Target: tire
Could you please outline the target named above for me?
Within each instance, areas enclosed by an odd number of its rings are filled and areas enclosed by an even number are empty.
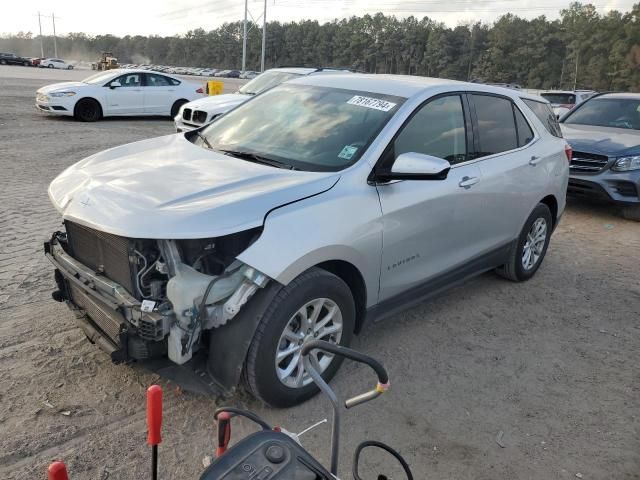
[[[640,222],[640,205],[635,205],[633,206],[623,207],[622,212],[623,217],[626,219]]]
[[[22,63],[24,64],[23,65],[28,67],[29,65],[30,67],[30,62],[26,61]]]
[[[8,65],[7,64],[6,60],[2,59],[1,61],[0,59],[0,64],[4,65]]]
[[[74,67],[72,65],[68,65],[67,69],[70,70],[72,70]]]
[[[499,275],[514,282],[520,282],[528,280],[532,278],[542,263],[548,247],[553,226],[551,212],[547,205],[540,203],[534,209],[525,223],[523,228],[518,238],[517,243],[510,253],[508,262],[495,270]],[[544,235],[538,229],[538,237],[541,241],[544,237],[544,244],[538,243],[536,248],[531,248],[529,257],[525,257],[525,245],[529,244],[529,234],[536,231],[533,226],[536,225],[536,229],[543,225],[545,229]]]
[[[74,110],[74,117],[78,120],[85,122],[93,122],[98,120],[102,118],[102,111],[100,105],[97,101],[93,99],[88,98],[86,99],[82,99],[76,103]]]
[[[304,307],[307,315],[316,311],[315,306],[320,305],[317,324],[326,319],[330,307],[333,311],[332,319],[325,328],[338,328],[341,319],[341,332],[339,340],[337,336],[329,337],[320,334],[317,338],[333,341],[345,346],[350,345],[355,323],[355,305],[350,289],[342,279],[319,268],[312,268],[299,276],[286,286],[281,289],[264,312],[248,351],[244,373],[246,388],[253,396],[271,406],[279,408],[292,406],[303,402],[318,393],[319,389],[304,372],[297,361],[295,352],[281,358],[280,364],[276,367],[276,353],[301,347],[303,333],[296,330],[296,325],[302,328],[303,316],[300,312]],[[335,375],[342,361],[340,357],[325,357],[320,354],[319,359],[323,367],[322,376],[327,382]],[[294,363],[297,365],[285,379],[280,379]],[[288,326],[290,336],[285,338],[285,330]],[[298,387],[291,385],[300,378]],[[309,335],[306,339],[311,339],[315,336]],[[294,341],[290,340],[292,334]]]
[[[180,99],[180,100],[175,101],[171,109],[170,114],[171,118],[173,119],[178,113],[180,109],[184,104],[188,103],[188,101],[184,99]]]
[[[46,66],[49,68],[54,68],[53,64],[50,64]]]

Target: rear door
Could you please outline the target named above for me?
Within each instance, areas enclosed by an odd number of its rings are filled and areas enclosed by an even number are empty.
[[[516,238],[533,208],[543,198],[549,182],[549,169],[552,168],[543,142],[533,129],[520,109],[509,97],[482,93],[473,93],[468,96],[473,112],[475,136],[475,158],[479,160],[478,165],[481,171],[483,182],[476,188],[483,207],[483,225],[481,239],[486,247],[504,245]]]
[[[380,300],[385,300],[465,264],[480,253],[476,238],[483,217],[477,192],[482,181],[480,169],[469,157],[472,131],[469,113],[464,94],[454,93],[436,97],[427,101],[415,111],[390,144],[382,160],[384,164],[390,166],[400,154],[407,152],[423,153],[445,159],[453,165],[445,180],[406,180],[377,185],[383,216],[383,245],[380,287]]]
[[[169,115],[174,101],[176,86],[172,84],[172,79],[163,75],[152,73],[145,73],[144,98],[144,109],[145,113],[155,115]]]
[[[134,73],[125,74],[115,78],[113,81],[118,81],[121,85],[120,87],[110,88],[109,86],[105,86],[106,91],[105,95],[107,112],[104,112],[109,115],[139,115],[144,113],[144,98],[142,82],[142,73]]]

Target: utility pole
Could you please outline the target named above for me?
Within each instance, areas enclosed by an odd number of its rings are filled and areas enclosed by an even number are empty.
[[[267,0],[264,0],[263,26],[262,44],[261,63],[261,72],[264,72],[265,68],[265,59],[266,39],[266,34],[267,20],[266,16],[267,12]]]
[[[574,86],[573,90],[575,91],[577,87],[578,68],[579,62],[579,50],[580,49],[576,50],[576,60],[575,71],[574,82]]]
[[[57,48],[56,32],[55,23],[55,16],[53,12],[52,15],[53,28],[54,42],[54,57],[56,58],[58,57]]]
[[[247,35],[247,24],[248,4],[248,0],[245,0],[244,21],[243,45],[242,56],[242,72],[245,72],[246,68],[246,57]]]
[[[39,31],[40,40],[41,52],[41,58],[45,58],[44,57],[43,39],[42,34],[41,19],[41,15],[39,11],[38,13]]]

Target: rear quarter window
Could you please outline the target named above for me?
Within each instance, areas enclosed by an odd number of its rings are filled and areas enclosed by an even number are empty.
[[[550,104],[523,98],[523,101],[542,123],[550,134],[558,138],[562,138],[562,133],[557,119],[550,105]]]

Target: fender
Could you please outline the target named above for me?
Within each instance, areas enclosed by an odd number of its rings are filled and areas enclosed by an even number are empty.
[[[378,299],[382,238],[381,208],[376,188],[363,182],[359,183],[340,180],[332,189],[322,193],[273,210],[266,217],[262,234],[254,243],[236,258],[285,286],[306,270],[323,262],[339,260],[352,264],[361,274],[366,287],[367,307],[376,303]],[[349,211],[345,211],[345,205],[349,205]]]

